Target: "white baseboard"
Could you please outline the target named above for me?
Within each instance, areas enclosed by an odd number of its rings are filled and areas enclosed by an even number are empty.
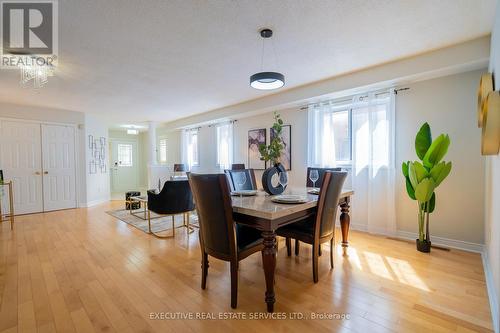
[[[110,201],[110,200],[109,196],[108,198],[104,198],[92,201],[86,203],[82,203],[81,202],[80,207],[85,208],[85,207],[88,208],[94,206]]]
[[[435,236],[431,236],[431,240],[433,244],[442,246],[452,248],[478,253],[483,253],[484,249],[484,245],[460,240],[456,240],[442,237]],[[404,231],[397,231],[397,237],[404,239],[414,240],[418,238],[417,232],[415,233]]]
[[[483,253],[484,245],[482,244],[473,243],[460,240],[456,240],[437,236],[432,236],[431,240],[433,244],[477,253]],[[399,230],[395,234],[389,232],[385,229],[381,228],[369,229],[367,225],[359,224],[351,224],[349,229],[360,231],[381,235],[393,237],[410,240],[414,241],[419,236],[415,233]]]
[[[500,316],[499,301],[497,297],[497,293],[496,288],[491,270],[489,263],[489,257],[488,252],[486,249],[482,253],[482,258],[485,275],[486,283],[490,306],[492,317],[494,332],[500,333],[500,327],[499,318]]]

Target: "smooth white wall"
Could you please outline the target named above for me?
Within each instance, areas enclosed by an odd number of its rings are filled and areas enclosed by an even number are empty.
[[[89,114],[85,114],[85,136],[86,140],[84,140],[83,145],[84,153],[86,157],[85,169],[86,171],[86,206],[93,206],[93,205],[108,201],[110,198],[110,182],[109,147],[108,127],[98,118]],[[105,150],[106,162],[106,172],[102,174],[99,168],[97,169],[97,173],[93,174],[90,173],[90,166],[89,162],[93,159],[88,143],[88,135],[92,135],[95,140],[103,136],[106,140]]]
[[[493,317],[496,328],[496,332],[499,332],[500,312],[499,308],[500,296],[500,155],[486,157],[485,224],[486,257],[489,268],[489,276],[491,279],[488,288],[491,288],[490,299],[493,311]],[[500,90],[500,60],[500,4],[497,2],[495,22],[491,40],[490,72],[494,73],[495,83],[495,90]]]
[[[304,186],[306,181],[307,155],[307,111],[301,111],[297,108],[278,111],[285,125],[291,125],[291,171],[289,171],[289,186]],[[243,163],[248,167],[248,131],[252,129],[266,128],[267,144],[269,144],[269,136],[270,128],[274,122],[274,115],[272,111],[261,115],[240,119],[234,123],[234,163]],[[256,176],[257,182],[260,187],[262,174],[263,170],[256,170]]]
[[[400,92],[396,99],[396,165],[397,184],[396,189],[398,230],[417,233],[416,204],[406,194],[404,179],[401,173],[401,162],[417,159],[414,147],[415,134],[424,122],[429,122],[434,138],[443,133],[450,134],[451,144],[445,160],[453,162],[452,170],[449,176],[436,190],[436,208],[430,219],[430,237],[436,236],[479,244],[484,244],[484,211],[483,207],[484,197],[484,161],[480,153],[480,132],[476,126],[476,92],[478,80],[485,69],[419,82],[409,85],[410,90]]]

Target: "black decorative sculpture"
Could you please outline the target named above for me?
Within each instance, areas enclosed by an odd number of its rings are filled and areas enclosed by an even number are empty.
[[[264,171],[262,177],[262,183],[264,190],[268,193],[272,195],[275,195],[280,194],[284,192],[285,188],[280,184],[278,183],[275,187],[272,183],[272,180],[273,176],[282,172],[286,172],[285,168],[284,167],[280,162],[272,167],[269,168]]]

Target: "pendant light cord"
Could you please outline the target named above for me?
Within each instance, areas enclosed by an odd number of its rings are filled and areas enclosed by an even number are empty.
[[[261,71],[263,71],[264,60],[265,46],[265,38],[262,38],[262,44],[261,61]]]

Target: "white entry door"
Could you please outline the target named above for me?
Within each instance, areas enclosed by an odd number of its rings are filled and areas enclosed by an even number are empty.
[[[76,208],[76,191],[75,158],[75,127],[59,125],[48,125],[42,124],[42,147],[43,175],[44,211],[48,211],[72,208]]]
[[[14,208],[15,214],[25,214],[43,211],[42,172],[41,157],[40,128],[40,124],[29,123],[10,121],[0,121],[0,170],[2,168],[5,180],[13,180],[14,204]]]
[[[111,189],[113,193],[121,192],[121,193],[132,190],[137,190],[139,168],[138,170],[137,142],[133,141],[120,140],[110,139],[110,151],[111,161],[110,165],[111,183]]]

